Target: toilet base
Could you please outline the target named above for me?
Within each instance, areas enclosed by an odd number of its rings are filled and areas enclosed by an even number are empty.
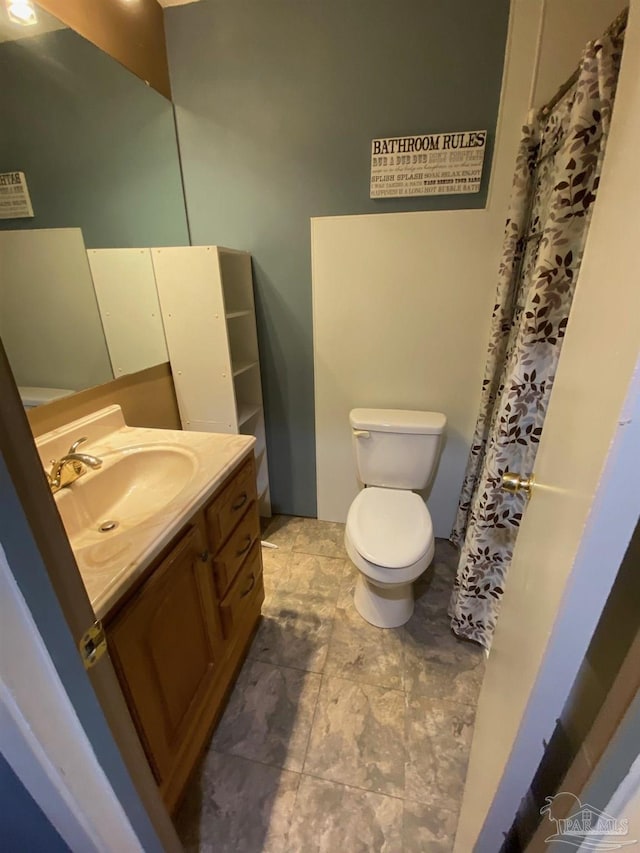
[[[362,572],[358,572],[354,596],[354,604],[359,614],[369,623],[380,628],[392,628],[402,626],[412,617],[414,606],[413,583],[383,586],[371,583]]]

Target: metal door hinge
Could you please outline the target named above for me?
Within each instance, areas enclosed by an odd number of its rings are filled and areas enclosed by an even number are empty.
[[[97,620],[82,636],[79,642],[79,647],[84,666],[87,670],[93,667],[107,650],[107,639],[101,622]]]

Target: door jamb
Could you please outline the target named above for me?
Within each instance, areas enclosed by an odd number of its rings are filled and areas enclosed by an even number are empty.
[[[2,454],[0,481],[13,515],[0,522],[0,532],[9,564],[44,642],[66,692],[103,768],[139,838],[147,838],[148,850],[181,851],[181,846],[146,759],[109,656],[105,654],[95,666],[85,672],[78,650],[79,639],[95,618],[72,551],[44,473],[4,348],[0,342],[0,447]]]

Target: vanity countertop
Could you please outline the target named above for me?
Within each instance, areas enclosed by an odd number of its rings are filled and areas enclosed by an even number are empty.
[[[105,616],[195,512],[203,506],[238,463],[252,451],[256,438],[244,435],[135,428],[126,425],[119,406],[112,406],[39,437],[36,443],[43,465],[48,468],[51,459],[63,456],[75,440],[82,436],[88,437],[77,451],[98,457],[103,461],[100,470],[90,470],[69,487],[61,489],[54,496],[69,538],[86,589],[97,619]],[[113,515],[118,524],[112,531],[101,532],[98,528],[103,515]],[[160,506],[150,513],[145,507]]]

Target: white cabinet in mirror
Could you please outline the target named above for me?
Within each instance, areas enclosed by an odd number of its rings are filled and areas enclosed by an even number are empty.
[[[115,378],[168,361],[168,356],[150,252],[143,248],[118,248],[114,249],[89,249],[88,256],[100,314]]]
[[[98,309],[81,228],[0,230],[0,305],[0,333],[18,386],[36,388],[78,390],[103,383],[114,378]]]

